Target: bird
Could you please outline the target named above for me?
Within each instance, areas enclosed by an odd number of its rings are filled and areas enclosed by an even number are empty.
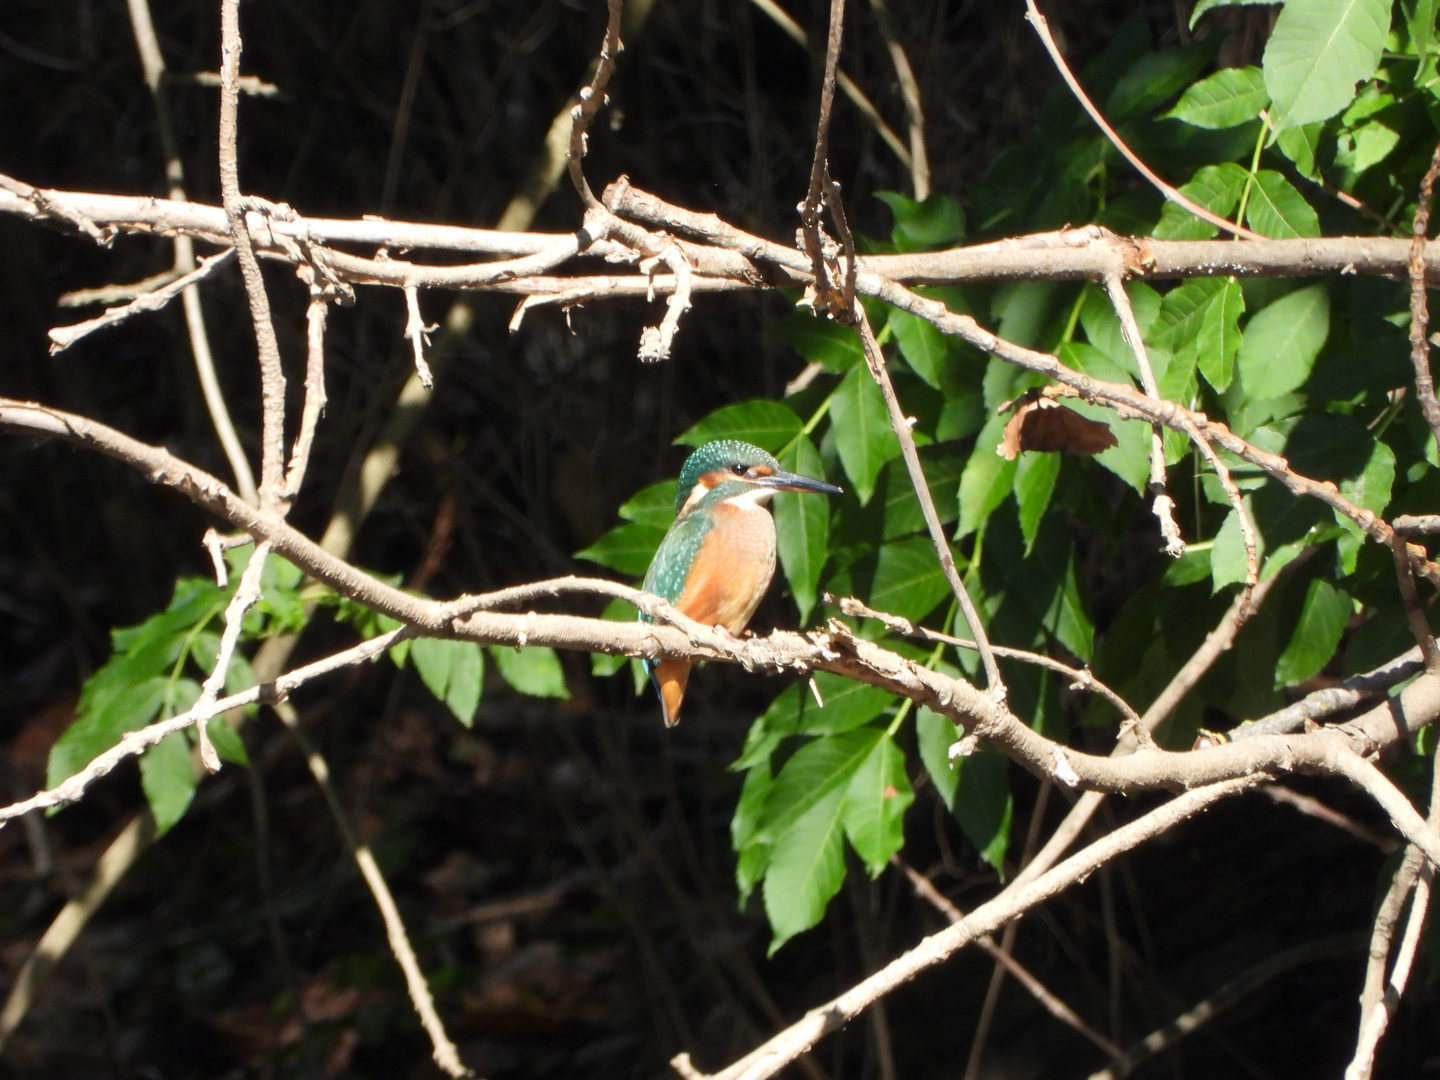
[[[842,495],[842,488],[784,470],[770,453],[749,443],[727,439],[708,442],[691,453],[681,470],[676,499],[676,516],[657,549],[642,584],[643,590],[662,598],[691,619],[738,636],[748,624],[771,581],[776,564],[776,527],[765,505],[779,491]],[[643,662],[659,695],[666,727],[676,725],[688,679],[695,662],[687,657]],[[641,621],[653,621],[642,613]]]

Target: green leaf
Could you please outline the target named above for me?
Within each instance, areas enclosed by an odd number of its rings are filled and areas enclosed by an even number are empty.
[[[1207,307],[1196,340],[1198,367],[1208,383],[1218,392],[1224,392],[1232,382],[1235,358],[1243,340],[1238,322],[1246,307],[1241,287],[1234,278],[1224,280],[1222,290]]]
[[[207,725],[207,731],[219,757],[223,761],[242,766],[248,767],[250,762],[244,742],[238,732],[221,716],[211,717]]]
[[[790,346],[807,361],[820,363],[832,374],[841,374],[863,360],[863,349],[855,332],[813,312],[807,308],[792,313],[768,329],[770,336]]]
[[[1360,507],[1382,515],[1390,501],[1395,475],[1395,455],[1389,446],[1382,442],[1376,441],[1364,468],[1358,476],[1341,480],[1339,486],[1341,494]],[[1337,521],[1356,536],[1364,534],[1362,528],[1348,518],[1336,514]]]
[[[678,484],[676,480],[668,480],[648,486],[635,494],[618,509],[619,516],[628,521],[665,530],[675,518],[675,506]]]
[[[1192,12],[1189,26],[1192,31],[1202,16],[1211,9],[1224,6],[1253,5],[1271,5],[1283,2],[1283,0],[1198,0]]]
[[[830,517],[829,500],[823,495],[790,492],[778,494],[773,501],[779,560],[797,605],[802,625],[808,620],[816,602],[819,581],[828,553]],[[801,436],[778,458],[783,469],[803,475],[823,477],[824,465],[819,453],[807,436]]]
[[[941,389],[940,378],[941,366],[946,357],[948,347],[945,337],[933,323],[905,311],[896,309],[891,311],[889,321],[901,354],[914,372],[932,388]]]
[[[576,553],[575,557],[597,563],[635,577],[643,576],[665,534],[665,529],[650,524],[628,523],[611,530],[588,547]]]
[[[1232,510],[1223,523],[1215,538],[1211,554],[1211,568],[1213,591],[1217,592],[1226,585],[1243,583],[1247,576],[1247,562],[1243,535],[1237,514]],[[1264,551],[1263,536],[1256,535],[1257,557],[1263,559]],[[1243,501],[1253,520],[1250,499],[1247,495]]]
[[[1386,158],[1399,144],[1400,134],[1379,120],[1372,120],[1349,132],[1342,132],[1337,139],[1335,161],[1337,165],[1356,174],[1362,173]]]
[[[1008,759],[993,751],[982,750],[956,760],[958,777],[954,811],[963,831],[986,863],[998,869],[1002,867],[1008,844],[1013,805],[1008,779]]]
[[[949,748],[958,740],[960,733],[952,721],[923,705],[917,712],[917,744],[922,761],[945,805],[953,811],[959,776],[949,756]]]
[[[196,780],[191,760],[190,745],[185,732],[174,732],[146,750],[139,763],[143,790],[155,821],[156,836],[162,836],[182,817],[192,800],[196,787]]]
[[[895,220],[891,238],[900,251],[906,252],[951,246],[963,239],[965,231],[965,217],[963,209],[953,197],[936,193],[932,194],[923,201],[917,201],[897,192],[879,191],[874,194],[891,209]]]
[[[436,698],[446,705],[461,723],[468,727],[472,722],[479,703],[483,681],[484,662],[482,648],[477,643],[436,638],[418,638],[413,640],[409,658],[423,682]]]
[[[1318,578],[1311,581],[1307,589],[1299,621],[1276,666],[1274,684],[1277,689],[1302,683],[1318,674],[1335,653],[1353,611],[1353,605],[1349,596],[1326,581]]]
[[[1215,55],[1217,41],[1203,40],[1182,47],[1153,51],[1143,54],[1125,73],[1108,97],[1105,114],[1113,123],[1118,123],[1151,111],[1176,95],[1193,80]]]
[[[887,463],[884,470],[885,504],[883,514],[883,539],[888,540],[912,534],[926,527],[922,510],[903,458],[896,458]],[[958,514],[958,487],[965,459],[957,454],[936,452],[927,448],[920,451],[922,470],[939,520],[943,525],[953,521]]]
[[[880,874],[903,842],[903,815],[915,797],[906,773],[904,754],[888,734],[881,737],[870,754],[859,766],[846,791],[842,812],[845,831],[873,878]]]
[[[817,672],[812,677],[824,705],[818,704],[807,680],[794,684],[778,695],[757,722],[757,728],[753,729],[741,761],[747,764],[755,760],[760,738],[777,740],[796,734],[835,734],[853,729],[875,718],[893,704],[895,698],[885,690],[826,672]],[[764,753],[767,758],[772,747]]]
[[[845,791],[842,787],[829,788],[774,842],[765,874],[763,889],[764,907],[774,935],[767,954],[772,955],[793,936],[816,925],[843,881],[844,872],[842,815]]]
[[[857,497],[862,505],[867,504],[872,494],[880,468],[900,452],[899,444],[890,426],[887,410],[880,390],[865,367],[857,366],[850,370],[832,395],[830,412],[835,443],[846,473],[854,485]]]
[[[756,834],[759,839],[777,841],[804,815],[829,794],[843,790],[883,733],[876,728],[863,727],[812,740],[799,748],[785,764],[776,778],[765,807],[762,823]]]
[[[793,411],[781,403],[766,399],[755,399],[724,407],[712,413],[676,438],[675,443],[680,445],[699,446],[716,439],[733,439],[751,443],[771,452],[778,451],[801,431],[803,424]]]
[[[885,543],[879,550],[870,596],[870,606],[876,610],[918,621],[931,612],[950,591],[933,544],[926,536]]]
[[[1280,150],[1295,166],[1299,173],[1309,179],[1318,183],[1321,178],[1317,164],[1320,142],[1324,126],[1323,121],[1310,124],[1288,128],[1279,133],[1276,144]]]
[[[1236,207],[1248,177],[1247,170],[1232,162],[1202,167],[1195,173],[1190,182],[1181,186],[1178,191],[1192,202],[1217,216],[1228,218]],[[1161,218],[1152,235],[1159,239],[1172,240],[1209,239],[1218,233],[1217,227],[1199,218],[1177,204],[1167,201],[1162,211]]]
[[[1254,119],[1270,102],[1260,68],[1252,67],[1222,69],[1190,86],[1184,93],[1177,104],[1166,116],[1179,119],[1194,126],[1209,129],[1222,129],[1234,127]]]
[[[1025,549],[1027,556],[1033,546],[1041,518],[1048,506],[1060,471],[1061,455],[1057,453],[1026,452],[1019,455],[1015,468],[1014,486]]]
[[[1139,494],[1145,494],[1149,480],[1151,437],[1150,425],[1136,421],[1117,421],[1113,410],[1082,404],[1070,406],[1090,418],[1107,423],[1116,437],[1117,445],[1102,452],[1094,460],[1123,480]]]
[[[1118,363],[1102,350],[1087,342],[1065,342],[1056,349],[1056,355],[1066,366],[1096,379],[1124,384],[1133,383],[1135,377],[1129,369]]]
[[[1327,285],[1316,283],[1288,294],[1270,304],[1251,318],[1245,329],[1238,357],[1239,377],[1246,397],[1251,400],[1275,398],[1295,390],[1305,382],[1329,333],[1329,302]]]
[[[563,668],[553,648],[538,646],[529,646],[519,649],[499,645],[491,647],[490,652],[501,675],[510,686],[521,693],[535,697],[567,699],[571,696],[566,686]],[[476,701],[478,706],[479,693],[477,688]]]
[[[1356,83],[1370,78],[1377,70],[1389,25],[1390,0],[1287,0],[1271,33],[1263,58],[1265,84],[1276,106],[1272,118],[1279,129],[1325,120],[1344,109],[1354,97]]]
[[[99,701],[93,693],[88,702],[83,692],[76,719],[54,744],[49,755],[47,771],[47,786],[52,787],[77,772],[97,756],[116,744],[128,732],[138,730],[149,724],[159,712],[169,689],[169,679],[163,676],[153,676],[132,684],[111,687]],[[93,676],[85,689],[89,690],[95,680]]]
[[[1003,459],[996,451],[1009,416],[992,415],[980,432],[973,451],[962,472],[959,490],[959,522],[954,535],[957,542],[976,530],[1012,491],[1016,462]]]
[[[1318,215],[1283,175],[1272,170],[1260,170],[1256,175],[1246,213],[1248,225],[1256,232],[1273,239],[1289,239],[1309,237],[1318,237],[1320,233]]]
[[[771,766],[768,757],[748,769],[731,826],[732,847],[740,857],[737,864],[737,886],[742,907],[755,886],[760,881],[769,862],[770,844],[757,841],[755,837],[772,781]]]

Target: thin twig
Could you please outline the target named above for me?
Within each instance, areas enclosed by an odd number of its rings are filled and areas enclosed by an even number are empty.
[[[218,772],[222,765],[210,738],[207,726],[211,718],[221,712],[216,703],[225,683],[246,614],[261,598],[261,577],[271,550],[269,542],[257,544],[226,609],[224,625],[213,669],[202,685],[200,696],[191,710],[201,762],[210,773]]]
[[[804,250],[810,260],[816,293],[814,300],[817,312],[829,306],[828,285],[824,261],[825,255],[821,232],[821,208],[824,202],[828,177],[828,142],[840,48],[843,36],[844,0],[831,0],[826,47],[813,154],[808,190],[800,209]]]
[[[910,478],[919,500],[933,546],[950,587],[958,602],[985,668],[988,690],[998,705],[1006,699],[1006,687],[982,621],[955,566],[953,554],[938,517],[916,449],[911,426],[899,404],[883,355],[871,329],[863,306],[857,304],[854,309],[856,324],[871,374],[879,384],[886,403],[892,428],[898,438]]]
[[[894,30],[886,0],[871,0],[871,5],[896,73],[905,107],[909,131],[910,171],[913,197],[922,202],[930,195],[930,170],[925,143],[925,123],[920,89],[907,55]]]
[[[1174,516],[1175,502],[1168,496],[1162,427],[1157,423],[1151,423],[1151,437],[1149,490],[1152,496],[1152,511],[1158,521],[1166,552],[1171,558],[1179,558],[1185,553],[1185,544]],[[1157,399],[1161,396],[1144,342],[1121,274],[1118,270],[1104,276],[1104,285],[1119,320],[1123,336],[1135,357],[1142,387],[1149,396]]]
[[[238,253],[253,322],[261,377],[262,413],[262,433],[260,503],[267,510],[279,505],[283,488],[283,449],[285,410],[285,379],[264,282],[245,219],[246,203],[240,191],[237,155],[238,114],[238,77],[242,43],[239,21],[239,0],[221,0],[221,73],[219,140],[219,174],[228,230]]]
[[[278,702],[274,710],[301,748],[313,778],[321,789],[331,813],[381,915],[390,949],[402,969],[412,1004],[432,1044],[432,1058],[440,1069],[452,1078],[472,1077],[473,1073],[463,1063],[439,1016],[427,981],[417,959],[395,901],[368,845],[361,841],[332,781],[328,764],[303,729],[296,711],[288,702]]]
[[[240,495],[253,503],[259,501],[255,480],[247,457],[237,435],[216,374],[197,278],[182,291],[182,302],[192,354],[208,413],[235,478]],[[128,0],[130,21],[146,82],[153,99],[165,168],[169,196],[173,200],[185,200],[184,171],[165,89],[166,69],[147,0]],[[178,232],[173,236],[174,272],[178,275],[188,274],[196,268],[193,236]]]
[[[1411,316],[1410,335],[1412,365],[1414,369],[1417,394],[1437,449],[1440,454],[1440,403],[1437,399],[1430,365],[1429,322],[1427,288],[1425,270],[1425,250],[1433,189],[1440,174],[1440,144],[1437,144],[1429,166],[1421,181],[1412,228],[1411,250],[1408,265],[1411,288],[1410,301]]]
[[[1364,989],[1361,998],[1361,1025],[1355,1054],[1345,1073],[1345,1080],[1368,1080],[1378,1044],[1402,997],[1426,917],[1435,871],[1435,863],[1423,861],[1417,848],[1411,844],[1397,870],[1375,921]],[[1413,895],[1401,944],[1387,984],[1381,987],[1394,926],[1408,893]],[[1440,755],[1433,755],[1431,802],[1427,822],[1432,829],[1440,829]]]
[[[1032,24],[1060,74],[1083,108],[1112,144],[1167,200],[1176,204],[1203,220],[1244,239],[1262,239],[1258,234],[1200,207],[1158,176],[1127,146],[1089,98],[1069,67],[1049,30],[1047,21],[1037,8],[1034,0],[1026,0],[1027,20]]]
[[[676,243],[669,243],[651,259],[643,261],[640,269],[653,271],[656,264],[661,262],[670,267],[674,275],[675,287],[667,300],[666,313],[659,325],[643,329],[641,336],[638,357],[642,362],[657,362],[669,358],[681,316],[690,308],[693,283],[692,268],[685,254]],[[523,309],[523,303],[517,317]]]
[[[1391,837],[1382,836],[1356,820],[1331,808],[1319,800],[1278,784],[1270,784],[1260,787],[1259,792],[1275,802],[1291,806],[1303,814],[1332,825],[1388,854],[1399,849],[1400,844]]]
[[[1318,961],[1349,955],[1362,947],[1361,941],[1353,935],[1340,935],[1306,944],[1284,951],[1253,967],[1226,983],[1213,994],[1152,1033],[1122,1054],[1108,1067],[1091,1075],[1090,1080],[1118,1080],[1129,1075],[1143,1063],[1163,1052],[1258,989],[1298,967]]]
[[[799,1021],[711,1077],[717,1080],[767,1080],[826,1035],[846,1025],[873,1003],[925,970],[945,960],[984,933],[990,933],[1091,874],[1117,856],[1165,832],[1222,799],[1243,791],[1256,781],[1247,776],[1185,793],[1100,839],[1022,888],[1012,888],[974,910],[959,922],[931,936],[836,998],[809,1010]]]
[[[81,931],[154,836],[154,818],[146,811],[132,818],[99,859],[93,875],[80,892],[64,906],[48,927],[15,978],[0,1014],[0,1052],[4,1049],[33,1002],[40,986],[58,963],[68,952]]]
[[[623,45],[620,34],[623,0],[607,0],[607,24],[593,79],[590,84],[579,91],[579,103],[571,109],[572,125],[567,155],[570,176],[587,209],[598,207],[599,203],[592,191],[584,174],[583,161],[587,148],[588,128],[599,109],[607,100],[605,90]]]
[[[135,282],[73,290],[61,294],[56,300],[56,306],[62,308],[76,308],[99,304],[122,304],[162,287],[178,278],[182,272],[173,267]]]
[[[895,155],[906,170],[914,175],[914,163],[913,156],[904,143],[885,121],[877,109],[849,75],[840,69],[836,79],[838,86]],[[773,0],[750,0],[754,5],[775,23],[788,36],[803,48],[808,48],[809,44],[805,30]]]
[[[405,337],[411,342],[416,373],[422,386],[428,390],[433,389],[433,376],[424,355],[424,346],[428,341],[428,335],[435,327],[425,325],[420,312],[418,300],[418,288],[413,284],[406,284],[403,289],[407,312]]]
[[[1042,653],[991,644],[996,657],[1016,660],[1042,667],[1066,676],[1071,682],[1072,688],[1097,693],[1111,703],[1124,719],[1139,723],[1141,718],[1123,698],[1095,677],[1088,667],[1076,669]],[[966,650],[979,651],[976,642],[919,626],[906,618],[872,609],[854,597],[839,598],[827,592],[823,600],[837,607],[846,615],[875,619],[897,633],[931,642],[949,644]]]
[[[1402,535],[1397,532],[1392,535],[1391,544],[1399,589],[1406,612],[1409,625],[1423,658],[1425,668],[1430,674],[1440,676],[1440,653],[1416,588],[1409,545]]]
[[[327,403],[324,366],[324,342],[327,318],[327,300],[321,290],[313,289],[307,311],[307,360],[305,384],[305,395],[300,424],[286,471],[282,499],[285,504],[290,504],[298,497],[309,462],[316,428]]]
[[[977,947],[1014,977],[1050,1014],[1111,1056],[1116,1057],[1122,1053],[1120,1049],[1088,1025],[1067,1005],[1052,993],[1023,965],[998,945],[990,934],[981,934],[975,940]],[[906,863],[897,854],[891,856],[891,863],[903,871],[917,894],[941,912],[951,924],[959,923],[964,917],[964,913],[939,891],[929,879]]]
[[[94,781],[112,771],[121,761],[137,755],[175,732],[182,731],[198,723],[202,712],[215,715],[258,703],[271,703],[283,700],[297,688],[325,674],[358,664],[382,653],[393,645],[414,635],[410,628],[401,627],[257,685],[218,700],[207,711],[195,706],[185,712],[127,734],[116,744],[55,787],[0,809],[0,823],[36,809],[46,809],[77,801]]]
[[[53,355],[60,353],[88,335],[104,327],[117,324],[137,314],[162,310],[176,296],[208,277],[228,262],[235,252],[232,247],[201,260],[197,267],[164,285],[143,293],[123,306],[109,308],[99,316],[77,323],[52,328],[47,333],[52,343],[49,352]]]

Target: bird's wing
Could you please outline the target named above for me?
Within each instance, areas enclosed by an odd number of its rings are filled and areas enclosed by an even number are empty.
[[[644,590],[661,597],[673,604],[679,599],[685,588],[687,571],[694,561],[713,525],[710,514],[688,514],[677,519],[670,527],[658,548],[642,584]]]

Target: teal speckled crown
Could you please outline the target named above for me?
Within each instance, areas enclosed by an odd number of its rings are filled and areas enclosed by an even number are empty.
[[[716,440],[705,444],[694,451],[685,462],[679,478],[676,500],[676,514],[680,513],[702,475],[718,471],[729,472],[734,465],[739,464],[749,467],[764,465],[776,472],[780,471],[779,463],[773,456],[757,446],[738,440]]]

